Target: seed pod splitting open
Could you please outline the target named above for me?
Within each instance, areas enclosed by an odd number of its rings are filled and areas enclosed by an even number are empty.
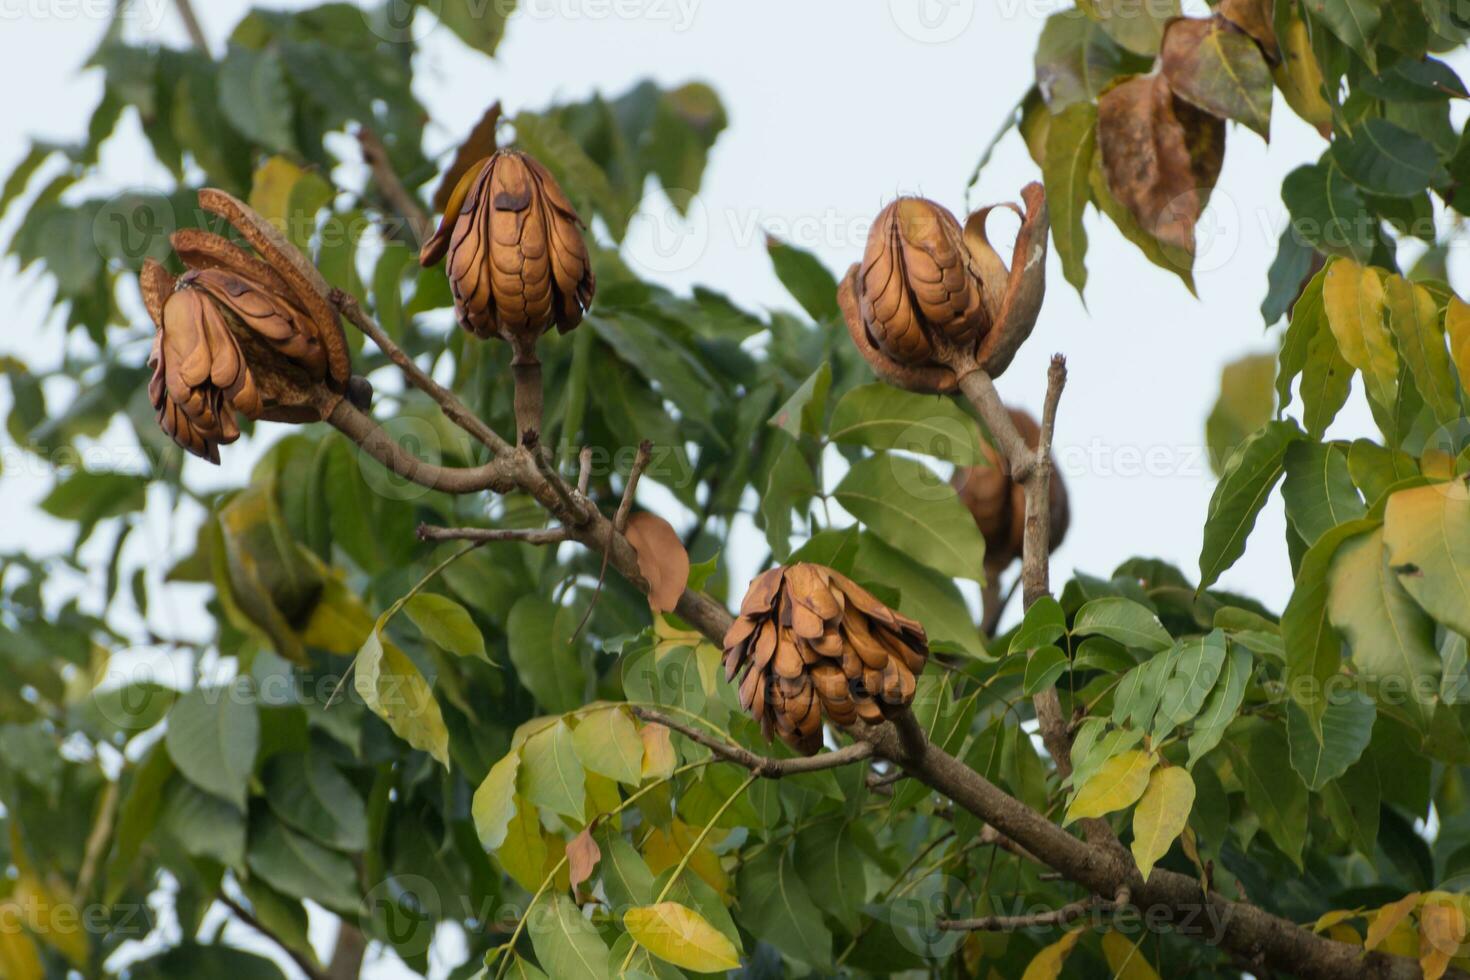
[[[193,228],[174,233],[170,242],[188,270],[176,279],[159,264],[149,259],[139,275],[144,302],[155,325],[149,396],[164,431],[188,452],[218,463],[218,445],[232,443],[240,434],[236,411],[250,419],[294,422],[317,421],[348,388],[350,366],[341,326],[325,295],[325,284],[279,235],[239,201],[220,191],[206,190],[199,194],[203,207],[227,218],[260,253],[254,256],[219,235]]]
[[[439,228],[424,245],[419,260],[427,267],[447,258],[447,272],[460,326],[482,338],[497,336],[510,343],[518,360],[535,359],[535,341],[553,325],[563,333],[577,327],[591,302],[596,285],[582,232],[585,226],[549,171],[528,154],[502,149],[468,170],[450,195]]]
[[[1025,526],[1025,495],[1022,486],[1011,479],[1009,463],[994,447],[982,439],[981,445],[987,464],[957,469],[950,480],[961,500],[970,511],[986,543],[985,564],[987,575],[994,579],[1022,554]],[[1064,538],[1069,524],[1068,496],[1064,481],[1054,465],[1049,484],[1049,550],[1055,550]],[[1034,418],[1024,410],[1010,409],[1010,417],[1028,446],[1034,449],[1040,441],[1040,427]]]
[[[910,704],[929,651],[923,626],[884,605],[868,591],[832,569],[808,562],[769,569],[750,584],[738,617],[724,637],[724,665],[728,682],[744,671],[739,687],[740,704],[759,722],[768,740],[773,732],[798,751],[811,755],[821,748],[821,713],[840,725],[881,721],[886,712]]]
[[[899,387],[933,394],[956,391],[959,377],[978,368],[998,377],[1034,327],[1043,293],[1048,220],[1044,189],[1035,182],[1022,190],[1025,211],[1008,204],[1023,220],[1009,268],[989,242],[985,229],[992,207],[974,212],[963,226],[941,205],[921,198],[900,198],[882,211],[871,230],[862,262],[852,266],[839,288],[839,300],[852,340],[880,378]]]

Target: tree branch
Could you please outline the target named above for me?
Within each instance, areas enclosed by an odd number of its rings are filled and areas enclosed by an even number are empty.
[[[1112,911],[1126,904],[1128,899],[1128,890],[1125,886],[1114,901],[1108,901],[1096,896],[1066,904],[1058,908],[1028,915],[1010,916],[989,916],[961,919],[940,919],[938,925],[943,929],[954,931],[994,931],[1007,932],[1033,928],[1067,925],[1096,911]]]
[[[207,39],[204,34],[199,21],[192,6],[191,0],[175,0],[175,6],[186,31],[193,45],[202,53],[208,56],[210,51]]]
[[[392,472],[420,486],[453,494],[466,494],[489,490],[504,493],[514,490],[517,485],[513,474],[515,460],[510,457],[499,457],[484,465],[472,468],[445,467],[425,462],[408,453],[388,435],[375,419],[358,409],[345,399],[338,399],[324,419]]]
[[[640,442],[635,458],[630,469],[619,506],[613,523],[619,533],[625,532],[636,493],[636,489],[642,473],[651,459],[651,442],[646,439]]]
[[[384,199],[407,224],[415,246],[421,245],[434,230],[434,222],[415,196],[405,187],[391,164],[387,150],[376,132],[363,126],[356,133],[364,158],[372,173],[375,182]]]
[[[340,923],[332,957],[326,971],[325,980],[356,980],[360,976],[367,946],[366,939],[361,930],[343,918]]]
[[[759,755],[733,743],[726,742],[651,709],[633,706],[631,711],[643,721],[662,725],[685,736],[709,749],[722,759],[742,766],[754,774],[765,778],[778,779],[784,776],[833,769],[870,758],[874,752],[873,744],[863,741],[857,741],[842,748],[808,757],[781,759]]]
[[[333,980],[309,957],[288,944],[244,907],[221,891],[216,896],[217,900],[229,910],[235,917],[274,944],[286,954],[310,980]]]
[[[417,529],[417,538],[427,541],[446,541],[457,540],[481,542],[504,542],[513,541],[539,545],[546,545],[564,542],[571,538],[563,528],[538,529],[512,528],[441,527],[421,523]]]

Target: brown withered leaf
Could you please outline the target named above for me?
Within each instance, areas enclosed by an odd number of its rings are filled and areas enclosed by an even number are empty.
[[[474,165],[492,155],[497,149],[497,126],[502,114],[501,102],[496,101],[485,112],[459,147],[449,167],[444,173],[432,199],[433,210],[438,213],[444,212],[452,194],[462,178]]]
[[[1274,0],[1221,0],[1216,12],[1219,16],[1240,29],[1260,44],[1266,57],[1274,63],[1279,60],[1279,47],[1274,25]]]
[[[1164,76],[1135,76],[1104,93],[1099,100],[1098,149],[1102,168],[1112,195],[1136,218],[1143,229],[1164,244],[1194,255],[1194,229],[1220,173],[1224,148],[1224,122],[1176,98]]]
[[[593,825],[588,825],[567,844],[566,851],[569,872],[570,888],[575,892],[581,884],[591,876],[601,858],[600,849],[592,837]]]
[[[1008,463],[991,444],[982,441],[981,446],[986,459],[986,465],[957,468],[950,479],[961,501],[969,510],[985,540],[985,564],[987,575],[994,579],[1022,555],[1025,524],[1025,496],[1023,488],[1010,478]],[[1049,486],[1049,550],[1055,550],[1064,538],[1069,525],[1069,506],[1065,483],[1054,462]],[[1030,414],[1020,409],[1009,409],[1010,418],[1029,447],[1036,448],[1040,439],[1040,426]]]
[[[673,611],[687,584],[690,570],[689,557],[676,531],[666,520],[649,512],[637,512],[629,520],[625,535],[637,553],[640,573],[649,584],[648,602],[656,611],[665,613]]]
[[[1166,30],[1160,57],[1161,70],[1175,96],[1214,116],[1239,121],[1269,141],[1273,86],[1270,68],[1256,42],[1219,18],[1178,18],[1171,21]]]

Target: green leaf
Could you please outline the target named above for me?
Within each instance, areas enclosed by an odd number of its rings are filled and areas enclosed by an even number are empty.
[[[498,851],[506,839],[509,826],[516,813],[515,795],[521,758],[519,748],[509,752],[496,762],[475,792],[472,802],[472,815],[481,844],[488,851]]]
[[[1234,737],[1226,743],[1238,778],[1244,790],[1247,804],[1260,821],[1262,828],[1292,862],[1302,869],[1302,853],[1307,830],[1309,797],[1307,789],[1293,768],[1282,763],[1290,754],[1285,732],[1277,725],[1262,724],[1253,726],[1239,739]]]
[[[166,742],[170,756],[181,773],[197,786],[232,803],[243,810],[260,737],[260,723],[248,678],[239,678],[232,686],[192,690],[182,695],[169,712]]]
[[[616,909],[651,903],[656,893],[654,877],[644,859],[622,833],[605,824],[596,834],[596,841],[602,853],[602,859],[599,866],[602,883],[612,907]]]
[[[1082,101],[1069,106],[1051,117],[1047,129],[1043,176],[1052,219],[1052,238],[1062,265],[1064,277],[1082,294],[1086,285],[1087,273],[1085,262],[1087,239],[1083,218],[1086,206],[1091,196],[1090,174],[1096,143],[1097,107],[1092,102]]]
[[[835,823],[819,824],[797,833],[795,844],[795,867],[814,902],[846,928],[852,930],[858,928],[862,906],[868,897],[863,855],[855,839],[856,830],[850,821],[840,820]]]
[[[830,271],[811,253],[767,235],[766,247],[778,278],[805,311],[817,322],[840,322],[841,314],[836,300],[838,285]]]
[[[275,755],[268,763],[262,775],[266,800],[273,813],[292,828],[331,848],[347,851],[361,851],[369,845],[366,808],[355,788],[336,768],[324,752],[309,750],[306,754],[295,753]]]
[[[1439,424],[1451,424],[1462,417],[1459,390],[1451,364],[1435,298],[1425,287],[1398,276],[1387,276],[1385,296],[1389,325],[1397,341],[1397,349],[1409,367],[1417,387]]]
[[[739,952],[733,943],[694,910],[675,902],[663,902],[656,905],[632,908],[623,914],[624,925],[635,940],[659,958],[687,970],[703,973],[710,973],[737,969],[740,965]]]
[[[295,833],[275,819],[257,821],[252,829],[248,860],[249,868],[279,892],[297,898],[311,900],[342,914],[356,914],[361,903],[355,867],[347,857],[327,849]]]
[[[468,46],[487,55],[494,55],[505,32],[506,21],[514,13],[516,5],[515,0],[497,0],[493,4],[479,0],[437,0],[431,7],[445,25]]]
[[[1345,404],[1350,394],[1353,371],[1351,365],[1341,356],[1336,339],[1324,321],[1323,326],[1309,341],[1306,360],[1302,374],[1301,393],[1303,404],[1302,423],[1310,437],[1320,438]]]
[[[953,581],[928,566],[919,564],[903,550],[890,546],[870,532],[863,532],[859,537],[859,551],[850,574],[867,583],[901,582],[902,586],[897,607],[900,612],[923,623],[931,641],[949,644],[977,659],[989,659],[983,640],[960,591]]]
[[[136,475],[113,472],[94,472],[78,469],[57,484],[40,503],[41,509],[57,519],[75,521],[79,526],[77,544],[85,541],[97,523],[105,519],[143,510],[146,503],[147,479]]]
[[[1256,41],[1248,35],[1216,22],[1203,19],[1183,19],[1171,22],[1165,33],[1161,57],[1162,70],[1175,96],[1214,116],[1242,123],[1265,139],[1269,139],[1273,85],[1270,69]]]
[[[529,910],[527,928],[538,959],[550,976],[562,980],[609,980],[611,973],[607,948],[597,930],[566,895],[554,895],[545,900],[542,908]]]
[[[1074,103],[1095,101],[1105,87],[1116,77],[1148,68],[1149,59],[1126,51],[1111,38],[1101,24],[1076,10],[1063,10],[1048,17],[1038,40],[1034,56],[1035,73],[1046,92],[1046,108],[1055,115]]]
[[[1124,0],[1082,0],[1077,5],[1114,40],[1128,50],[1140,55],[1151,56],[1158,52],[1168,19],[1179,16],[1181,9],[1178,0],[1161,0],[1157,3],[1137,4]]]
[[[1398,491],[1388,499],[1383,534],[1389,567],[1404,590],[1436,621],[1463,635],[1470,635],[1470,488],[1464,479]]]
[[[1331,624],[1342,632],[1352,650],[1353,662],[1363,679],[1401,706],[1419,728],[1426,730],[1432,716],[1442,669],[1435,641],[1435,624],[1404,589],[1390,567],[1382,527],[1344,542],[1333,558],[1328,575],[1328,617]]]
[[[1131,599],[1118,596],[1106,596],[1086,602],[1074,617],[1072,633],[1079,636],[1102,635],[1130,647],[1154,653],[1169,648],[1173,641],[1154,613]]]
[[[1361,121],[1347,138],[1340,136],[1333,140],[1331,155],[1346,176],[1366,192],[1387,197],[1412,197],[1446,181],[1447,175],[1439,162],[1436,150],[1429,141],[1384,119],[1369,118]]]
[[[1277,252],[1268,271],[1268,291],[1260,306],[1264,324],[1269,327],[1286,317],[1303,293],[1311,275],[1315,251],[1293,227],[1289,225],[1279,236]],[[1280,391],[1283,405],[1290,400],[1290,388],[1288,383],[1284,391]],[[1289,339],[1283,339],[1283,369],[1286,361],[1286,350],[1290,344]],[[1301,371],[1299,359],[1288,379]],[[1305,347],[1305,338],[1302,338],[1301,349]],[[1292,335],[1288,329],[1287,338]]]
[[[246,137],[272,151],[287,153],[295,152],[292,107],[295,103],[288,87],[283,63],[279,51],[273,47],[258,51],[232,44],[219,68],[220,108],[227,120]]]
[[[1285,452],[1289,446],[1304,435],[1293,421],[1274,421],[1268,423],[1248,438],[1230,458],[1212,496],[1206,520],[1200,560],[1200,590],[1208,588],[1244,553],[1247,539],[1264,504],[1283,473]]]
[[[582,717],[573,733],[576,752],[581,762],[586,769],[627,785],[636,786],[642,782],[643,744],[637,728],[625,710],[619,707],[611,707],[601,710],[593,710]]]
[[[1287,725],[1291,765],[1299,773],[1309,789],[1315,792],[1320,791],[1358,761],[1369,744],[1377,711],[1373,702],[1360,692],[1348,689],[1333,694],[1319,722],[1315,723],[1301,707],[1293,702],[1288,702]]]
[[[924,564],[946,575],[984,581],[984,542],[967,508],[960,502],[953,488],[926,466],[911,459],[884,454],[863,459],[852,466],[834,492],[832,497],[878,537]]]
[[[1336,526],[1364,516],[1366,509],[1350,476],[1347,453],[1340,445],[1319,443],[1303,440],[1289,445],[1285,457],[1285,478],[1282,489],[1288,519],[1308,547]]]
[[[448,652],[461,656],[472,656],[487,660],[483,635],[463,606],[448,597],[421,592],[416,594],[404,605],[403,610],[408,617],[430,641]]]
[[[185,780],[179,779],[172,782],[164,794],[161,826],[185,854],[218,862],[224,866],[238,869],[244,865],[246,850],[246,828],[244,814],[229,801],[201,790]]]
[[[1304,0],[1306,8],[1312,16],[1323,24],[1366,63],[1371,71],[1377,72],[1374,43],[1382,18],[1377,0]]]
[[[521,748],[522,761],[518,777],[518,785],[528,800],[579,823],[585,819],[586,794],[585,789],[585,772],[576,752],[573,733],[565,721],[558,719],[555,723],[532,735]]]
[[[793,959],[819,970],[829,966],[832,958],[832,937],[795,868],[793,860],[783,846],[767,847],[741,867],[737,884],[739,897],[738,916],[745,929]]]
[[[511,609],[507,624],[507,636],[510,659],[522,684],[535,696],[537,703],[549,712],[566,712],[581,706],[585,699],[585,676],[578,646],[571,642],[582,612],[576,607],[556,605],[542,595],[528,594],[521,597]]]
[[[1227,364],[1222,370],[1219,396],[1206,422],[1206,436],[1212,469],[1219,475],[1235,450],[1255,432],[1272,420],[1274,414],[1273,381],[1277,359],[1268,353],[1244,356]]]
[[[1223,631],[1215,630],[1202,637],[1190,637],[1176,642],[1177,653],[1173,657],[1172,672],[1164,681],[1154,730],[1157,735],[1174,726],[1185,724],[1198,715],[1220,676],[1226,657],[1226,640]]]
[[[1291,223],[1287,233],[1294,234],[1324,254],[1345,256],[1361,263],[1370,261],[1378,239],[1377,224],[1371,216],[1361,190],[1349,180],[1329,154],[1318,163],[1300,166],[1287,175],[1282,184],[1282,198],[1290,213]]]
[[[1052,687],[1065,671],[1069,665],[1066,654],[1056,646],[1046,646],[1034,650],[1027,658],[1024,678],[1023,693],[1026,697],[1031,697],[1041,691]]]
[[[1177,767],[1160,767],[1153,771],[1133,815],[1133,839],[1131,850],[1142,877],[1147,880],[1156,862],[1166,854],[1173,841],[1183,832],[1195,799],[1195,785],[1187,769]]]
[[[1157,760],[1151,753],[1136,749],[1129,749],[1109,758],[1081,785],[1066,811],[1064,822],[1068,824],[1080,819],[1100,817],[1133,805],[1144,793]]]
[[[1066,634],[1066,617],[1060,603],[1050,595],[1044,595],[1036,600],[1025,612],[1022,623],[1012,636],[1008,650],[1012,654],[1035,649],[1053,643]]]
[[[1321,299],[1323,274],[1319,272],[1303,284],[1300,277],[1278,285],[1282,292],[1279,302],[1282,316],[1290,310],[1290,320],[1282,338],[1276,383],[1278,410],[1284,412],[1292,400],[1292,382],[1304,369],[1309,341],[1326,328]],[[1290,228],[1283,235],[1281,249],[1286,250]],[[1272,279],[1272,295],[1276,294],[1278,284]],[[1301,246],[1308,256],[1310,262],[1311,250]],[[1268,295],[1267,303],[1273,302]]]
[[[810,466],[797,444],[789,439],[784,442],[770,468],[765,489],[760,500],[760,511],[767,541],[773,555],[780,560],[785,560],[789,554],[793,510],[804,515],[810,502],[820,491]]]
[[[795,391],[770,420],[770,424],[783,430],[794,439],[799,439],[802,434],[820,435],[823,430],[823,423],[825,419],[827,394],[831,383],[831,368],[829,363],[824,361]]]
[[[448,766],[448,734],[440,708],[429,685],[412,660],[395,645],[383,638],[380,626],[373,630],[358,652],[355,662],[354,688],[367,707],[384,720],[397,735],[415,748],[425,751],[442,764]]]
[[[949,398],[912,393],[881,382],[853,388],[843,395],[834,409],[829,427],[829,436],[834,443],[866,446],[875,450],[895,449],[926,455],[962,466],[980,465],[985,460],[976,423]]]
[[[1194,730],[1188,740],[1188,767],[1193,768],[1197,761],[1218,745],[1241,706],[1252,671],[1252,658],[1249,651],[1235,645],[1230,649],[1214,687],[1194,720]]]
[[[223,945],[204,945],[189,940],[164,952],[130,964],[127,974],[135,980],[173,980],[206,976],[229,977],[233,980],[284,980],[284,975],[276,964],[264,956]]]
[[[1320,536],[1301,559],[1291,598],[1282,614],[1281,623],[1282,640],[1287,651],[1286,684],[1288,695],[1314,719],[1319,719],[1326,706],[1324,691],[1328,681],[1340,670],[1342,641],[1330,624],[1328,615],[1329,571],[1334,557],[1342,542],[1377,527],[1377,520],[1361,519],[1336,527]]]

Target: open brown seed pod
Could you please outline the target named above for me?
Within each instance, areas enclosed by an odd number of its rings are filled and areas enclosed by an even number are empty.
[[[531,156],[512,150],[500,150],[468,169],[448,198],[440,225],[421,250],[420,263],[429,267],[444,258],[460,326],[480,337],[498,336],[512,345],[517,360],[535,359],[535,343],[552,326],[565,333],[578,325],[593,298],[595,281],[582,232],[585,226],[549,171]]]
[[[991,445],[982,439],[981,444],[987,465],[957,468],[950,480],[961,500],[970,511],[984,538],[986,546],[985,565],[987,576],[994,579],[1022,554],[1025,525],[1025,497],[1023,488],[1011,479],[1009,462]],[[1069,522],[1069,507],[1065,484],[1054,463],[1049,483],[1050,531],[1050,550],[1055,550],[1064,538]],[[1040,441],[1040,427],[1034,418],[1023,410],[1013,409],[1009,411],[1013,422],[1028,446],[1034,449]]]
[[[986,226],[991,206],[973,213],[963,227],[943,206],[921,198],[900,198],[882,211],[870,232],[863,260],[851,267],[839,288],[839,300],[852,340],[880,378],[899,387],[932,394],[956,391],[959,378],[977,368],[998,377],[1034,327],[1043,295],[1049,219],[1043,187],[1034,182],[1021,191],[1026,210],[1007,203],[1022,219],[1009,269],[987,239]]]
[[[768,740],[773,732],[798,751],[810,755],[821,749],[821,713],[838,725],[881,721],[886,713],[910,704],[928,655],[927,639],[922,625],[887,607],[868,591],[832,569],[811,562],[770,569],[752,581],[737,618],[724,637],[724,662],[727,682],[744,672],[738,688],[741,705],[759,722]]]
[[[219,445],[233,442],[240,434],[235,412],[256,420],[306,422],[320,419],[349,388],[350,372],[346,343],[337,315],[327,299],[327,285],[294,248],[244,204],[224,192],[206,189],[200,193],[201,206],[228,219],[259,254],[251,254],[219,235],[197,229],[176,231],[170,242],[188,270],[175,280],[159,263],[149,260],[140,273],[140,289],[155,327],[149,394],[163,430],[188,452],[217,463]]]

